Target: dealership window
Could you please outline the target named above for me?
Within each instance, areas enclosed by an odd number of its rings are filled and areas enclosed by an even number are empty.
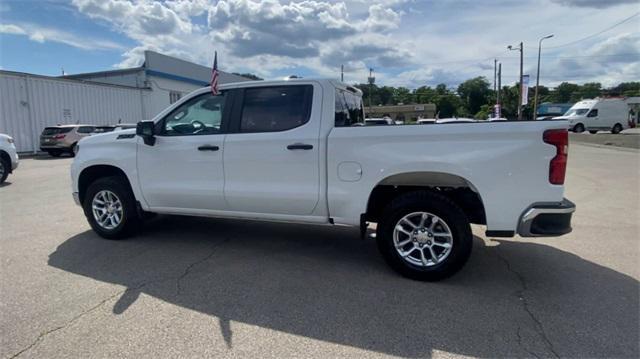
[[[266,132],[283,131],[298,127],[308,122],[310,116],[313,87],[310,85],[291,85],[289,86],[267,87],[249,88],[245,90],[240,127],[240,132]]]
[[[182,97],[182,93],[174,91],[171,91],[169,94],[170,100],[170,104],[172,104],[178,101]]]

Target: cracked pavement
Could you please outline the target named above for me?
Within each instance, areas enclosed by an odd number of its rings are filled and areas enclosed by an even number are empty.
[[[475,228],[474,252],[464,270],[446,282],[420,283],[401,278],[387,268],[371,240],[359,240],[358,230],[213,219],[160,216],[149,223],[138,237],[123,241],[103,241],[90,231],[81,211],[71,200],[68,170],[71,159],[25,159],[0,192],[0,358],[87,357],[130,357],[153,358],[186,357],[461,357],[639,357],[639,282],[640,236],[638,231],[640,152],[571,145],[566,195],[579,206],[574,218],[574,232],[562,238],[497,240],[483,237],[482,227]]]

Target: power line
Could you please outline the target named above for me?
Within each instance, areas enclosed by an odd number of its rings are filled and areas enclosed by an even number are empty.
[[[592,38],[612,29],[626,22],[639,15],[640,15],[640,12],[638,12],[634,14],[608,27],[600,31],[586,37],[566,43],[561,45],[553,46],[547,46],[546,49],[551,49],[564,47],[569,46],[582,41]]]

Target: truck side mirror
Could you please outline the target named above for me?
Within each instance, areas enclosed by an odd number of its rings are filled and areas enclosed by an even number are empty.
[[[152,121],[142,121],[137,123],[136,128],[136,135],[142,137],[145,144],[150,146],[154,146],[156,140],[154,135],[155,129],[155,123]]]

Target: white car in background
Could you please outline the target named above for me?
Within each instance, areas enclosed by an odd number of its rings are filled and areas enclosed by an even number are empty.
[[[436,122],[436,123],[440,124],[449,123],[467,123],[478,122],[474,119],[470,118],[445,118],[441,119],[437,119]]]
[[[366,118],[364,121],[364,125],[367,126],[371,126],[390,125],[395,125],[396,123],[391,118],[387,117],[382,117],[384,118]]]
[[[431,124],[435,124],[437,120],[434,118],[420,118],[415,122],[420,125]]]
[[[5,134],[0,134],[0,184],[4,182],[10,173],[18,167],[19,161],[19,157],[17,153],[13,138]]]

